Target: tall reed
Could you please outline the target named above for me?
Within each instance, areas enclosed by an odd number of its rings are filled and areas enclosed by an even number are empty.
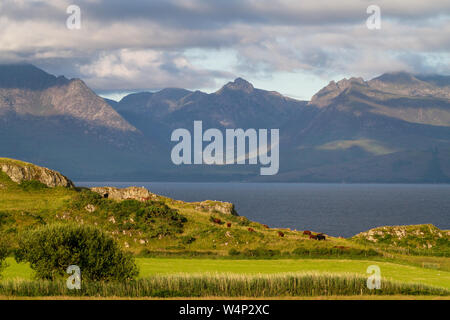
[[[68,290],[64,281],[44,281],[8,280],[0,282],[0,295],[13,296],[64,296],[121,297],[203,297],[207,296],[230,297],[271,297],[294,296],[369,295],[375,294],[386,295],[450,295],[450,290],[438,287],[387,280],[381,280],[381,290],[368,290],[366,283],[368,278],[355,274],[307,273],[283,273],[281,274],[262,274],[250,275],[228,274],[185,274],[159,275],[134,281],[122,282],[82,282],[82,290]]]

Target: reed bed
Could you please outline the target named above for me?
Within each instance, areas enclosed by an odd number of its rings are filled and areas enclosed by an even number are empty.
[[[183,274],[159,275],[133,281],[121,282],[83,282],[81,290],[68,290],[65,281],[23,280],[6,280],[0,282],[0,295],[11,296],[35,297],[40,296],[81,296],[106,297],[242,297],[321,296],[348,295],[429,295],[450,296],[450,289],[418,284],[407,283],[383,279],[379,290],[368,290],[366,283],[368,278],[355,274],[307,273],[285,273],[281,274],[260,274],[250,275],[228,274]]]

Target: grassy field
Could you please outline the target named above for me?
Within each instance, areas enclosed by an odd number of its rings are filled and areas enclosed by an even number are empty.
[[[310,272],[333,273],[337,274],[344,273],[352,273],[367,276],[366,271],[368,266],[375,264],[380,267],[382,277],[407,283],[420,283],[450,289],[450,272],[385,262],[357,260],[319,259],[294,259],[272,260],[235,260],[213,259],[137,258],[136,261],[140,269],[139,278],[147,278],[151,276],[177,274],[184,273],[188,274],[211,273],[244,274],[265,274]],[[32,279],[32,270],[25,264],[18,264],[10,257],[7,261],[10,266],[3,272],[3,279]]]

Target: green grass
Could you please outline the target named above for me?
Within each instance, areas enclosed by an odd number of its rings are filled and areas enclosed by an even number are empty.
[[[193,259],[153,258],[135,258],[140,270],[139,278],[145,278],[156,275],[184,273],[190,274],[209,273],[258,274],[273,274],[295,272],[346,273],[353,273],[367,277],[366,270],[369,265],[379,265],[382,277],[407,283],[418,283],[450,289],[450,272],[417,267],[386,262],[357,260],[317,259],[298,259],[268,260],[237,260],[215,259]],[[32,271],[27,265],[21,264],[17,264],[11,257],[6,260],[10,266],[3,272],[3,279],[10,279],[17,278],[26,279],[32,279]]]
[[[1,274],[1,279],[18,279],[29,280],[33,279],[33,271],[27,263],[17,263],[14,258],[9,257],[6,260],[8,266],[5,269]]]
[[[13,296],[84,296],[147,297],[240,297],[265,297],[308,296],[359,295],[438,295],[449,296],[450,290],[428,286],[421,284],[411,284],[386,280],[381,281],[381,290],[369,290],[366,283],[368,278],[355,274],[311,273],[282,273],[284,274],[248,275],[226,274],[181,274],[153,276],[135,281],[115,283],[95,282],[83,282],[81,291],[68,290],[64,281],[22,281],[14,280],[0,282],[0,295]]]

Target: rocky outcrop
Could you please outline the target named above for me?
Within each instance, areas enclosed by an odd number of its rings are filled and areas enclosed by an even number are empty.
[[[124,200],[131,199],[141,201],[153,200],[154,201],[162,200],[163,197],[150,192],[150,191],[143,187],[133,187],[135,186],[121,189],[113,187],[94,187],[89,190],[100,194],[102,197],[115,200]],[[234,204],[226,202],[208,200],[200,202],[185,202],[177,200],[173,200],[169,199],[179,205],[192,205],[196,211],[197,210],[212,213],[230,214],[233,215],[238,216],[234,206]]]
[[[427,249],[447,247],[450,242],[450,233],[440,229],[431,224],[425,224],[421,225],[391,226],[378,227],[358,234],[352,238],[363,242],[382,244],[399,248],[408,248]]]
[[[207,201],[199,202],[194,202],[192,203],[195,207],[196,210],[205,211],[212,213],[216,212],[224,214],[229,214],[233,215],[238,216],[238,215],[235,209],[234,204],[227,202],[217,201],[205,200]]]
[[[0,170],[4,172],[13,182],[20,183],[23,181],[28,181],[35,180],[40,182],[50,187],[75,187],[72,181],[58,172],[46,168],[15,160],[4,159],[0,159]]]
[[[113,187],[94,187],[90,189],[106,198],[117,200],[121,200],[132,199],[141,201],[152,200],[158,200],[159,198],[157,195],[150,192],[145,188],[141,187],[130,187],[122,189],[117,188]]]

